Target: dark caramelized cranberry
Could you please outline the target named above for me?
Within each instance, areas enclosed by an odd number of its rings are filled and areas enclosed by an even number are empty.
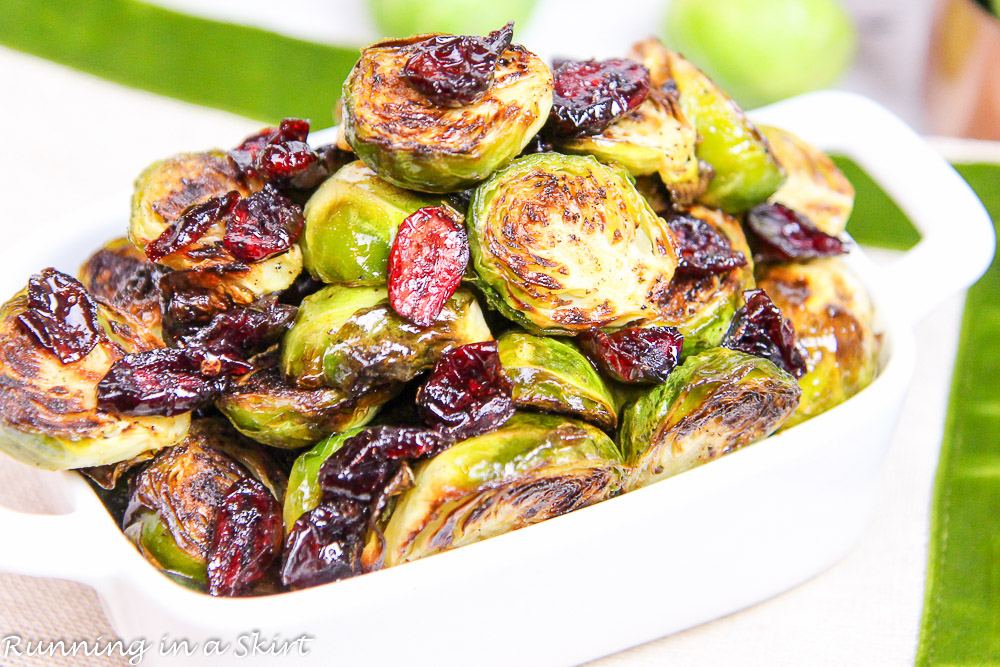
[[[177,346],[190,350],[199,350],[238,362],[248,359],[280,341],[294,319],[297,311],[296,307],[278,303],[276,297],[267,296],[260,299],[250,306],[238,307],[215,316],[207,326],[197,329],[179,337],[174,341]]]
[[[184,333],[189,327],[207,324],[214,315],[236,307],[231,291],[226,284],[224,273],[210,270],[171,271],[162,276],[159,283],[163,307],[163,326],[165,339],[168,343]]]
[[[271,184],[267,184],[262,190],[238,202],[227,220],[223,245],[237,260],[248,263],[258,262],[288,250],[301,234],[304,222],[301,210]]]
[[[679,214],[674,214],[667,217],[668,224],[678,243],[679,248],[678,265],[676,271],[677,275],[692,278],[702,278],[727,272],[747,265],[747,259],[743,254],[733,249],[728,240],[711,225],[697,217]]]
[[[557,134],[567,136],[600,133],[616,120],[637,108],[648,97],[650,81],[649,71],[641,64],[625,59],[610,59],[602,61],[595,60],[562,62],[554,72],[555,82],[553,105],[550,116],[550,128]]]
[[[452,296],[460,283],[469,260],[469,245],[461,215],[447,206],[421,208],[405,219],[399,227],[392,246],[388,262],[388,295],[391,306],[399,315],[420,326],[426,327],[433,324],[447,300]]]
[[[157,261],[168,255],[180,251],[203,236],[213,225],[228,218],[241,197],[237,191],[232,191],[227,194],[211,198],[205,201],[191,206],[184,211],[179,218],[146,247],[145,251],[150,260]]]
[[[327,583],[363,573],[362,557],[370,513],[368,506],[349,500],[335,499],[328,501],[322,501],[316,508],[303,514],[294,524],[286,540],[281,573],[282,583],[293,589],[300,589]]]
[[[503,371],[495,340],[463,345],[442,354],[427,381],[417,394],[418,410],[429,425],[442,428],[458,440],[469,438],[494,430],[507,421],[514,413],[511,381]]]
[[[228,377],[221,373],[221,367],[204,367],[201,361],[182,350],[161,348],[127,355],[114,363],[97,387],[97,406],[103,411],[140,416],[155,415],[172,416],[210,404],[228,385]]]
[[[764,203],[757,206],[748,212],[746,220],[747,239],[754,253],[754,259],[758,262],[776,262],[799,261],[838,255],[849,252],[851,246],[835,236],[829,235],[816,228],[814,224],[804,216],[781,204]]]
[[[722,342],[722,346],[764,358],[798,378],[802,377],[807,371],[805,361],[796,344],[794,331],[790,323],[763,290],[755,289],[743,292],[746,305],[738,310]]]
[[[604,374],[620,382],[632,383],[665,381],[677,364],[684,338],[676,328],[667,326],[648,327],[629,327],[609,334],[597,329],[581,334],[577,339],[582,350],[598,367]]]
[[[238,481],[230,488],[219,507],[210,550],[207,568],[208,591],[210,595],[231,597],[244,594],[252,583],[261,578],[274,562],[279,554],[282,546],[283,530],[281,506],[267,488],[254,478],[248,477]]]
[[[304,298],[313,294],[326,286],[326,283],[315,279],[307,271],[303,271],[295,280],[291,286],[281,292],[279,298],[280,303],[293,306],[299,306]]]
[[[56,355],[63,364],[79,361],[88,355],[103,337],[104,333],[97,317],[96,305],[83,285],[75,278],[51,268],[45,268],[42,273],[31,276],[27,290],[27,309],[17,317],[22,326],[33,335],[41,345]]]
[[[400,77],[435,105],[447,107],[459,107],[471,104],[483,96],[492,84],[498,60],[510,45],[513,31],[513,21],[501,29],[490,33],[488,37],[442,35],[429,38],[412,46],[413,53],[402,68]]]

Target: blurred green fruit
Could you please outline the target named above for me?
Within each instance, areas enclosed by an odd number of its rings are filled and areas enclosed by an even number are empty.
[[[672,0],[669,5],[664,30],[666,46],[682,53],[707,73],[728,93],[745,107],[754,107],[829,85],[841,75],[853,59],[856,43],[854,26],[838,0]]]
[[[483,2],[479,0],[369,0],[369,7],[379,29],[388,37],[402,37],[416,34],[433,32],[484,35],[501,27],[511,20],[523,28],[537,0],[505,0],[501,2]]]

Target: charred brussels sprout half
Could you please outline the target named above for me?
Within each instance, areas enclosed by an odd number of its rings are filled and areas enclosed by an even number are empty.
[[[557,148],[568,153],[593,155],[603,162],[615,162],[623,166],[634,176],[657,174],[677,202],[691,203],[697,192],[700,181],[698,160],[696,156],[697,131],[682,111],[676,95],[660,89],[653,89],[649,96],[635,111],[612,124],[601,133],[557,140]]]
[[[672,235],[666,223],[651,210],[627,175],[590,157],[546,153],[520,158],[476,189],[469,210],[469,239],[472,258],[479,284],[492,304],[506,316],[536,333],[575,333],[589,329],[654,319],[656,307],[666,291],[678,263]]]
[[[359,285],[377,285],[386,283],[388,257],[397,229],[404,219],[422,207],[440,205],[441,199],[402,189],[380,178],[362,162],[356,161],[340,169],[312,195],[305,207],[305,230],[301,241],[305,266],[315,278],[326,282]]]
[[[104,302],[96,301],[97,319],[101,329],[95,346],[79,360],[64,363],[25,328],[19,319],[29,308],[28,292],[24,289],[0,308],[0,449],[22,462],[51,470],[69,469],[118,463],[135,457],[145,452],[173,445],[184,438],[191,418],[187,414],[170,417],[129,417],[108,413],[97,408],[97,385],[113,363],[127,354],[162,346],[156,337],[124,313]]]
[[[354,396],[365,391],[391,388],[432,367],[442,352],[460,345],[492,339],[475,298],[468,290],[460,289],[448,300],[434,324],[425,328],[410,323],[394,312],[388,302],[387,290],[383,287],[351,287],[334,285],[304,299],[295,322],[282,343],[282,369],[301,388],[333,387]]]
[[[696,155],[713,169],[714,175],[701,199],[706,205],[732,212],[741,212],[767,200],[780,186],[784,178],[783,170],[771,152],[767,141],[748,119],[736,103],[690,62],[653,39],[634,45],[632,57],[642,62],[651,71],[651,83],[655,86],[667,85],[672,80],[676,86],[684,115],[693,122],[699,136]]]
[[[632,470],[628,487],[636,488],[685,471],[770,435],[792,414],[799,402],[801,391],[794,377],[764,359],[724,348],[714,348],[688,359],[674,371],[665,383],[650,390],[626,408],[622,416],[623,423],[620,440],[625,457]]]
[[[805,216],[820,230],[831,235],[837,235],[844,231],[853,206],[854,190],[852,185],[826,154],[789,132],[777,128],[761,126],[760,129],[768,139],[773,154],[786,173],[786,180],[778,190],[771,196],[770,201],[783,204]]]
[[[401,77],[405,65],[422,43],[435,35],[421,35],[405,39],[382,41],[366,48],[345,83],[343,91],[345,137],[359,157],[384,179],[401,187],[427,192],[445,193],[465,189],[484,179],[518,155],[546,121],[552,102],[553,78],[548,66],[534,54],[517,45],[510,46],[499,58],[492,84],[481,98],[468,105],[455,108],[433,104]]]
[[[737,220],[717,210],[696,206],[685,212],[709,224],[728,241],[732,249],[746,255],[747,265],[720,274],[702,277],[675,276],[659,306],[660,319],[657,323],[677,327],[684,337],[683,355],[688,356],[709,348],[719,345],[737,309],[742,305],[741,295],[744,290],[754,287],[754,278],[752,256],[741,227]]]
[[[504,371],[513,383],[513,399],[517,408],[573,415],[606,429],[615,429],[618,420],[615,403],[611,391],[588,360],[571,341],[511,331],[501,335],[498,341],[498,350]]]
[[[608,436],[594,426],[560,416],[518,413],[499,430],[460,442],[415,469],[414,487],[400,496],[385,529],[385,565],[391,566],[449,549],[469,544],[554,517],[617,495],[625,472],[620,453]]]
[[[788,428],[834,407],[870,384],[878,371],[879,339],[873,332],[873,314],[872,305],[864,288],[839,259],[823,259],[804,264],[773,265],[761,268],[759,284],[792,323],[798,343],[806,362],[807,374],[798,380],[803,393],[801,404],[782,428]]]
[[[125,238],[120,238],[108,243],[89,258],[80,269],[80,280],[90,293],[126,313],[157,337],[161,337],[162,318],[159,281],[166,270],[148,260],[144,253]]]
[[[230,158],[221,151],[181,154],[153,164],[140,174],[135,184],[128,237],[136,246],[144,251],[190,207],[233,191],[244,197],[252,195],[252,189]],[[302,269],[302,254],[297,244],[287,251],[259,262],[244,264],[232,256],[222,244],[226,226],[220,221],[213,224],[204,235],[180,250],[161,258],[157,261],[177,271],[195,270],[214,275],[234,302],[245,304],[264,294],[282,290],[291,285]]]
[[[299,456],[292,465],[283,507],[283,520],[286,534],[290,531],[298,518],[304,513],[317,507],[321,500],[322,492],[319,485],[319,477],[320,469],[327,459],[343,445],[345,441],[361,432],[362,428],[355,428],[344,432],[330,435]]]
[[[286,381],[277,366],[270,366],[241,377],[230,390],[216,401],[216,406],[242,434],[264,444],[280,448],[293,449],[309,446],[328,435],[366,424],[382,404],[392,397],[392,392],[383,390],[353,396],[336,389],[299,389]]]
[[[144,557],[167,575],[192,588],[205,588],[213,533],[223,499],[233,483],[250,476],[261,482],[281,502],[286,483],[281,472],[263,450],[244,440],[221,421],[206,419],[193,422],[187,439],[181,444],[163,451],[140,471],[132,482],[130,496],[123,523],[124,532],[136,545]]]

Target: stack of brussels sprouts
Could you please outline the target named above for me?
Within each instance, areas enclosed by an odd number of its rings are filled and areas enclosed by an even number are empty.
[[[137,180],[128,239],[113,241],[90,258],[75,279],[48,268],[3,306],[0,316],[0,448],[23,462],[50,469],[82,469],[120,507],[124,531],[153,565],[187,585],[219,595],[260,594],[394,565],[487,538],[609,498],[704,463],[827,410],[867,386],[877,371],[878,341],[866,292],[832,254],[851,209],[854,191],[825,155],[783,130],[754,127],[735,104],[693,65],[653,40],[637,44],[627,60],[559,64],[554,70],[511,39],[509,26],[485,38],[436,35],[381,42],[364,49],[343,90],[341,135],[336,145],[311,150],[301,122],[290,121],[249,138],[237,150],[181,154],[150,166]],[[450,352],[485,342],[507,378],[496,389],[512,408],[483,430],[460,431],[432,424],[418,405],[427,376]],[[456,216],[466,259],[428,326],[407,317],[393,293],[417,299],[434,286],[442,267],[403,287],[393,284],[401,224],[428,209]],[[748,222],[776,212],[791,217],[774,239]],[[425,259],[443,251],[418,229],[414,247]],[[379,481],[363,492],[348,491],[366,474]],[[479,370],[459,382],[490,382]]]

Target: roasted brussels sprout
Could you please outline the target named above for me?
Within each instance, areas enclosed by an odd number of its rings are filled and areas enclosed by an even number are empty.
[[[305,208],[305,228],[302,239],[302,249],[305,266],[315,278],[331,283],[358,285],[386,284],[388,256],[398,227],[404,219],[422,207],[440,205],[441,199],[401,189],[380,178],[360,160],[340,169],[313,194]]]
[[[610,390],[591,364],[575,345],[568,340],[550,337],[542,337],[510,330],[498,338],[498,350],[504,371],[513,383],[513,398],[517,408],[573,415],[606,429],[615,429],[618,420],[615,402]]]
[[[285,479],[275,464],[263,450],[243,439],[222,421],[213,419],[194,420],[186,441],[159,454],[134,478],[123,524],[125,533],[153,565],[181,583],[199,589],[205,586],[213,532],[219,508],[226,493],[233,484],[249,475],[261,482],[280,502],[284,496]]]
[[[632,113],[615,122],[601,133],[557,140],[557,147],[564,152],[594,155],[603,162],[616,162],[626,168],[634,176],[657,174],[677,202],[685,204],[692,204],[701,182],[696,154],[697,132],[681,109],[675,92],[658,88],[650,91],[649,97]]]
[[[627,487],[636,488],[685,471],[770,435],[794,412],[802,393],[794,377],[762,358],[723,348],[713,348],[689,358],[675,370],[665,383],[650,390],[624,409],[620,441],[625,459],[632,469]]]
[[[801,404],[781,428],[788,428],[834,407],[870,384],[878,371],[879,339],[873,332],[873,308],[865,289],[839,259],[823,259],[804,264],[769,265],[760,269],[759,284],[792,323],[798,343],[806,362],[807,374],[798,380],[803,393]]]
[[[152,164],[136,179],[128,237],[137,247],[145,251],[189,206],[235,191],[244,197],[252,194],[246,180],[226,154],[219,151],[183,154]],[[194,270],[215,276],[234,303],[247,304],[258,296],[287,288],[302,270],[301,250],[295,245],[285,252],[255,263],[245,264],[235,259],[223,246],[224,224],[216,222],[205,234],[183,249],[162,257],[159,262],[177,271]]]
[[[159,281],[166,269],[149,261],[145,254],[124,237],[109,242],[86,261],[80,269],[80,280],[90,293],[126,313],[157,337],[161,337],[161,309]]]
[[[676,276],[670,285],[666,296],[659,305],[660,320],[656,323],[677,327],[684,337],[683,356],[688,356],[719,344],[734,314],[741,304],[741,295],[744,290],[754,287],[754,280],[752,256],[741,227],[737,220],[717,210],[694,205],[687,213],[708,223],[728,240],[733,249],[746,255],[747,265],[724,273],[703,277]]]
[[[773,154],[786,173],[786,180],[778,190],[770,197],[770,201],[783,204],[806,216],[820,230],[831,235],[837,235],[844,231],[853,206],[854,190],[852,185],[826,154],[789,132],[774,127],[760,126],[761,130],[768,140]]]
[[[767,141],[747,118],[741,109],[701,71],[680,55],[667,49],[658,40],[650,39],[634,45],[632,57],[642,62],[650,70],[652,86],[659,87],[674,82],[680,95],[680,104],[685,116],[693,122],[699,136],[696,156],[712,167],[714,175],[700,201],[706,205],[730,212],[742,212],[768,199],[780,186],[784,178],[783,170],[770,151]]]
[[[290,531],[297,519],[306,512],[318,506],[322,494],[318,480],[320,469],[327,459],[342,446],[345,441],[361,432],[362,428],[354,428],[343,432],[330,435],[299,456],[292,465],[283,507],[283,521],[286,534]]]
[[[448,301],[432,327],[423,328],[408,322],[391,309],[385,287],[353,287],[333,285],[305,298],[293,326],[282,343],[282,366],[284,373],[302,388],[332,387],[353,395],[373,389],[390,387],[410,380],[420,372],[431,368],[441,353],[455,346],[492,339],[474,296],[466,289],[459,289]]]
[[[294,449],[311,445],[328,435],[366,424],[373,417],[380,406],[392,397],[392,392],[383,389],[358,395],[350,395],[334,388],[299,389],[286,381],[275,364],[240,377],[231,389],[216,400],[216,406],[242,434],[264,444],[276,447]]]
[[[499,59],[492,84],[483,97],[468,105],[456,108],[434,105],[400,76],[404,66],[420,44],[435,35],[421,35],[403,39],[382,41],[365,48],[343,87],[345,137],[353,149],[381,178],[401,187],[426,192],[445,193],[465,189],[484,179],[518,155],[546,121],[552,102],[553,79],[550,70],[540,58],[518,45],[511,45]]]
[[[23,290],[0,308],[0,449],[20,461],[46,469],[57,470],[112,464],[131,459],[144,452],[172,445],[183,439],[191,421],[188,414],[171,417],[130,417],[111,414],[97,409],[96,386],[113,363],[128,353],[163,346],[154,335],[137,324],[129,316],[104,302],[96,301],[97,316],[101,330],[95,346],[79,360],[64,363],[23,326],[18,318],[30,308],[27,290]]]
[[[654,213],[625,174],[590,157],[545,153],[520,158],[476,189],[469,210],[469,243],[478,283],[493,306],[509,318],[536,333],[574,333],[598,327],[622,325],[631,321],[655,319],[656,306],[665,294],[678,262],[673,237],[665,222]]]
[[[459,443],[416,468],[413,488],[400,496],[385,529],[385,566],[392,566],[442,551],[476,542],[580,508],[617,495],[625,473],[620,453],[608,436],[594,426],[560,416],[519,413],[498,430]]]

